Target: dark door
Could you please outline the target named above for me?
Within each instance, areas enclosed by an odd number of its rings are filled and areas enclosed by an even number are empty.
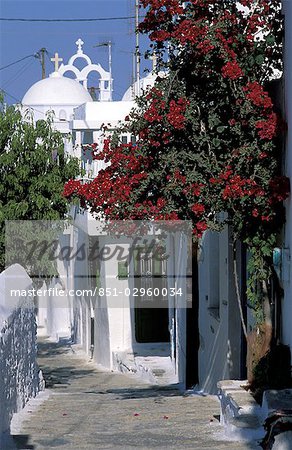
[[[149,254],[144,252],[142,248],[135,252],[134,265],[134,285],[137,290],[139,295],[135,297],[135,333],[136,341],[140,343],[161,342],[170,342],[169,325],[169,321],[166,282],[166,262],[154,259],[152,253]]]
[[[192,243],[192,275],[191,279],[186,281],[192,283],[191,287],[192,301],[191,308],[187,308],[186,314],[187,324],[187,330],[186,361],[186,389],[191,388],[198,383],[198,360],[199,338],[198,320],[199,310],[199,300],[198,277],[197,250],[197,245]]]

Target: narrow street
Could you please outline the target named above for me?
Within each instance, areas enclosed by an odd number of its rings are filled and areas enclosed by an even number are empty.
[[[76,347],[69,344],[55,344],[43,339],[39,344],[39,364],[46,380],[48,396],[37,408],[26,407],[25,418],[20,429],[14,438],[17,449],[63,449],[90,450],[111,448],[172,449],[209,449],[213,448],[234,450],[258,448],[251,445],[225,441],[219,436],[222,431],[218,421],[219,403],[215,397],[191,396],[183,395],[177,390],[170,387],[151,386],[130,376],[97,369],[92,362],[86,360]]]

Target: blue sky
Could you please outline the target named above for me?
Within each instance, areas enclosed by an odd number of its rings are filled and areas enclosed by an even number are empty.
[[[108,55],[107,48],[94,48],[95,45],[103,41],[111,40],[113,44],[112,54],[114,86],[114,99],[119,100],[131,82],[133,62],[132,53],[135,47],[134,20],[126,20],[99,22],[48,23],[36,22],[0,22],[0,68],[28,55],[33,54],[43,47],[47,49],[50,55],[46,57],[46,75],[53,71],[53,64],[50,59],[56,51],[65,63],[76,51],[75,41],[80,37],[84,42],[83,51],[89,55],[93,62],[98,62],[108,71]],[[134,16],[134,8],[135,0],[94,0],[90,1],[82,0],[38,0],[28,1],[0,0],[0,18],[24,18],[65,19]],[[0,87],[13,97],[6,96],[6,102],[13,103],[22,99],[25,93],[33,83],[41,79],[41,65],[39,59],[29,58],[9,68],[0,71]],[[140,41],[143,55],[149,44],[148,37],[143,36]],[[97,79],[95,75],[91,75],[88,86],[96,85]],[[150,67],[152,63],[142,60],[142,71]]]

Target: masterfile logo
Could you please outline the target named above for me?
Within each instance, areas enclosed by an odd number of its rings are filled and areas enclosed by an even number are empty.
[[[134,299],[134,307],[166,308],[169,301],[183,307],[189,306],[191,295],[192,267],[192,238],[190,221],[119,221],[108,223],[96,221],[96,226],[89,231],[67,221],[6,221],[5,248],[6,269],[17,263],[24,268],[33,282],[33,286],[27,291],[18,289],[17,283],[11,291],[10,297],[43,297],[57,299],[60,305],[71,297],[82,299],[98,298],[101,303],[105,301],[109,305],[121,307],[125,298]]]

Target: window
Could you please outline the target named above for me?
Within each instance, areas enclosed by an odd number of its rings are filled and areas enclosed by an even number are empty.
[[[220,247],[219,243],[220,239],[220,233],[216,232],[209,232],[208,235],[208,283],[209,287],[208,298],[208,309],[211,315],[216,318],[220,318]]]
[[[59,116],[59,120],[61,121],[65,121],[67,120],[67,116],[66,111],[62,109],[61,111],[60,109]]]
[[[83,136],[83,144],[92,144],[93,142],[93,132],[91,131],[84,131]]]

